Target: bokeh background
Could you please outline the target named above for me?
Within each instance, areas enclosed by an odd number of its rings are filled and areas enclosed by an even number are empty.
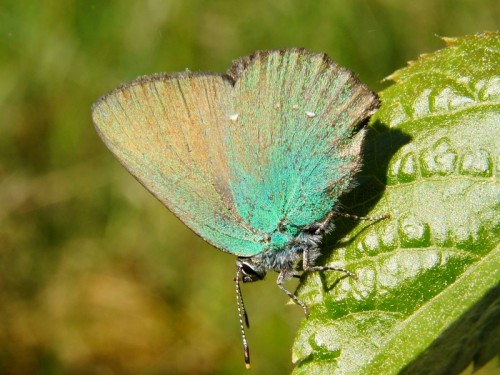
[[[292,0],[212,1],[200,0],[94,1],[5,1],[0,2],[0,374],[232,374],[244,372],[233,284],[235,257],[216,250],[199,239],[138,184],[112,157],[95,133],[90,118],[90,105],[101,95],[125,81],[153,72],[185,70],[226,71],[232,60],[258,49],[301,47],[327,52],[337,62],[355,71],[374,91],[383,88],[382,79],[420,54],[443,47],[436,35],[453,36],[499,29],[500,5],[497,0],[430,0],[408,1],[390,0],[310,1]],[[248,332],[255,374],[286,374],[292,370],[290,349],[302,315],[299,307],[286,305],[287,298],[276,288],[274,276],[265,282],[243,286],[252,326]]]

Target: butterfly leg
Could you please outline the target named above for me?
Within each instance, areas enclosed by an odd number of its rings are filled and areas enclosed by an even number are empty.
[[[339,216],[350,219],[354,220],[371,221],[377,221],[385,219],[390,218],[390,214],[380,215],[381,216],[367,217],[354,215],[335,211],[331,211],[325,218],[318,226],[314,234],[320,234],[325,231],[331,220],[333,216]]]
[[[331,211],[325,218],[318,226],[315,232],[315,234],[320,234],[325,231],[325,230],[334,214],[334,211]],[[305,252],[304,253],[305,255]]]
[[[306,249],[303,253],[303,271],[305,272],[328,271],[336,271],[345,273],[345,274],[354,279],[357,280],[357,276],[355,274],[348,270],[340,267],[326,266],[315,266],[310,264],[310,260],[309,253],[310,249]]]
[[[333,212],[333,215],[338,216],[339,216],[354,220],[371,221],[377,221],[390,218],[390,214],[386,214],[378,216],[368,217],[354,215],[345,213],[337,212]]]
[[[289,279],[291,275],[286,270],[282,270],[279,274],[278,278],[277,279],[277,284],[279,288],[280,289],[291,299],[297,304],[302,307],[306,316],[308,315],[308,311],[306,305],[295,295],[286,289],[283,285],[284,282]]]

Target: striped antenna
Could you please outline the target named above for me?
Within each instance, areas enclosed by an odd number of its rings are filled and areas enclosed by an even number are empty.
[[[246,338],[245,329],[245,324],[248,329],[249,327],[249,321],[247,313],[244,304],[240,286],[240,278],[241,268],[237,266],[236,278],[235,276],[236,296],[237,308],[242,340],[244,352],[245,366],[248,369],[250,369],[250,353],[248,343]]]

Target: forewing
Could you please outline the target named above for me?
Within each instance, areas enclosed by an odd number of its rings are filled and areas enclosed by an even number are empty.
[[[262,238],[244,223],[235,208],[228,182],[229,178],[227,156],[224,146],[228,130],[228,117],[231,112],[232,83],[226,75],[197,75],[185,73],[174,75],[159,75],[141,78],[117,89],[99,100],[93,107],[93,120],[100,136],[119,161],[152,193],[196,233],[217,247],[238,255],[254,255],[262,250]]]
[[[249,225],[257,230],[270,233],[283,223],[301,227],[321,219],[330,211],[339,194],[346,191],[359,164],[360,150],[364,134],[359,125],[378,104],[377,98],[348,71],[339,67],[322,54],[314,54],[301,50],[259,52],[250,57],[238,60],[228,74],[235,79],[234,110],[238,115],[237,125],[238,131],[232,132],[232,141],[228,151],[230,178],[236,208]]]

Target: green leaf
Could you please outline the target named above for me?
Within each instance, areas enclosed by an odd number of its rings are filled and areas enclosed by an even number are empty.
[[[372,223],[340,220],[333,232],[333,251],[324,258],[323,263],[345,267],[359,275],[356,281],[333,272],[310,273],[298,290],[299,297],[311,308],[311,315],[303,323],[293,348],[294,374],[439,374],[458,373],[474,359],[478,367],[497,353],[499,347],[500,295],[499,206],[500,190],[498,185],[500,138],[500,33],[485,33],[455,39],[445,38],[448,47],[425,56],[389,77],[396,83],[380,93],[382,107],[372,119],[359,186],[343,200],[344,212],[373,216],[389,213],[391,218]]]

